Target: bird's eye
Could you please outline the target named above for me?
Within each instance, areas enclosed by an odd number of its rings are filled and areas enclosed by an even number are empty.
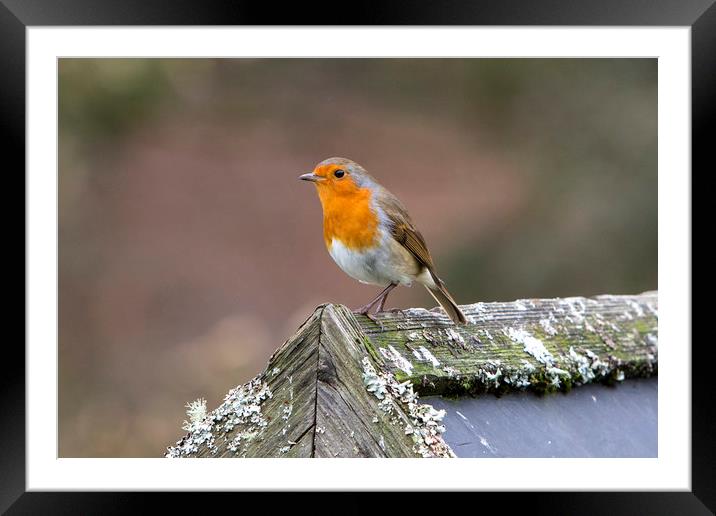
[[[334,171],[334,176],[337,178],[341,178],[345,175],[345,171],[341,169],[339,169]]]

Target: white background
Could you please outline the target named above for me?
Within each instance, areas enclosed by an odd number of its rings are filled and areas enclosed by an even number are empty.
[[[36,28],[27,29],[27,122],[27,259],[27,490],[182,489],[439,489],[690,490],[691,416],[690,367],[690,28],[659,28],[157,28]],[[58,459],[57,430],[57,57],[130,57],[342,57],[658,57],[659,305],[659,459],[234,459],[171,460],[167,459]]]

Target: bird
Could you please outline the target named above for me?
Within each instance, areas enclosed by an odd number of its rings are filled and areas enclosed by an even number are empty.
[[[336,263],[346,274],[362,283],[384,287],[377,297],[354,312],[371,317],[370,310],[377,305],[376,314],[383,311],[389,293],[398,285],[409,286],[414,282],[422,284],[440,305],[455,324],[466,324],[466,317],[436,273],[434,263],[423,236],[415,226],[406,209],[397,197],[381,185],[359,164],[347,158],[332,157],[319,162],[311,172],[300,175],[299,179],[314,183],[322,206],[323,214],[323,236],[328,252]]]

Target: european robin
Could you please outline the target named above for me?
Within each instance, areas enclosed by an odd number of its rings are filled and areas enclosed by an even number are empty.
[[[434,264],[423,237],[413,223],[407,211],[397,197],[382,186],[358,164],[348,159],[333,157],[320,162],[311,173],[301,175],[300,179],[313,182],[316,186],[323,211],[323,233],[326,246],[332,258],[343,271],[360,282],[385,287],[377,297],[356,312],[367,315],[377,303],[377,312],[382,312],[389,293],[398,285],[410,286],[414,280],[425,287],[455,323],[466,323],[466,318],[436,273]]]

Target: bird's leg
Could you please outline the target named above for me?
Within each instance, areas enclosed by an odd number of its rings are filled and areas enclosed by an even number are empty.
[[[380,306],[382,310],[382,307],[388,294],[397,284],[391,283],[384,289],[378,294],[379,295],[367,304],[355,310],[355,312],[360,314],[367,315],[370,310],[374,305],[380,301],[381,302]]]
[[[397,285],[396,283],[392,283],[382,292],[384,292],[376,313],[382,312],[386,301],[389,294]]]

